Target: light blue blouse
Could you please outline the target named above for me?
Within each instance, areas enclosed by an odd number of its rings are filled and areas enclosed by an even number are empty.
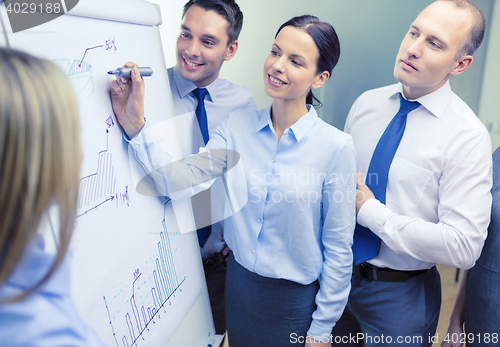
[[[272,124],[269,108],[252,112],[241,110],[233,112],[213,133],[206,147],[207,152],[190,157],[169,167],[166,162],[165,148],[161,148],[161,132],[148,137],[148,133],[131,141],[137,157],[159,186],[166,184],[165,194],[184,189],[193,182],[208,182],[228,169],[227,158],[218,154],[221,149],[235,151],[239,154],[244,170],[238,178],[243,189],[238,195],[242,196],[247,194],[248,202],[236,213],[224,220],[225,240],[234,253],[235,259],[245,268],[262,276],[289,280],[306,285],[320,279],[320,289],[316,297],[317,310],[313,314],[313,321],[307,335],[317,337],[329,335],[333,326],[340,317],[345,307],[350,289],[350,280],[352,272],[352,239],[355,222],[356,155],[350,136],[319,119],[314,108],[308,105],[310,111],[286,130],[279,141]],[[228,184],[233,187],[235,183],[228,180]],[[199,159],[208,157],[210,161]]]
[[[80,317],[70,295],[70,267],[71,255],[67,254],[63,261],[49,280],[24,299],[17,302],[0,304],[0,346],[19,347],[56,347],[105,346],[98,336]],[[30,288],[47,274],[55,260],[55,254],[44,253],[44,241],[38,234],[32,244],[10,278],[0,289],[0,300],[18,295]]]

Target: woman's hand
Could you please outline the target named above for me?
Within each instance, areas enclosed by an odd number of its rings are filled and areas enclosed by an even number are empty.
[[[462,345],[459,341],[463,340],[463,327],[465,319],[465,301],[466,283],[468,275],[469,270],[462,270],[454,306],[452,313],[450,317],[450,322],[447,333],[445,336],[446,341],[443,340],[441,344],[442,347],[462,347]]]
[[[306,340],[305,347],[331,347],[331,343],[330,341],[326,342],[320,342],[315,340],[311,337],[310,336],[306,336]]]
[[[462,347],[463,345],[460,341],[462,340],[463,334],[463,324],[460,324],[462,323],[456,321],[452,321],[449,326],[448,329],[447,333],[445,336],[448,341],[444,341],[441,343],[441,347]],[[455,341],[457,342],[452,342]]]

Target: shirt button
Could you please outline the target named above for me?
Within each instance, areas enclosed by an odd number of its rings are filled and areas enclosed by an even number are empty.
[[[255,249],[251,251],[254,253],[257,251]]]
[[[272,160],[273,164],[276,160],[274,159]]]
[[[263,187],[263,191],[266,191],[267,189],[267,187]]]
[[[256,222],[259,222],[260,224],[261,220],[260,218],[256,220],[258,221]]]

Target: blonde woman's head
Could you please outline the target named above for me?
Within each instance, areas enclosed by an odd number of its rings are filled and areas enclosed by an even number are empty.
[[[18,263],[36,231],[43,213],[52,203],[59,207],[59,245],[58,256],[53,268],[42,282],[46,280],[60,262],[68,246],[75,212],[79,183],[79,171],[81,162],[80,133],[76,100],[71,85],[62,71],[51,62],[17,51],[0,48],[0,141],[0,286],[4,284]]]

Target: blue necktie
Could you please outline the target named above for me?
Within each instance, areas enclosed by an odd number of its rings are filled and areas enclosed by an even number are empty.
[[[386,193],[389,170],[392,162],[405,130],[408,113],[419,107],[420,103],[406,100],[399,93],[400,101],[400,108],[398,112],[391,121],[380,138],[372,156],[368,171],[366,178],[366,184],[374,194],[375,198],[385,205],[386,201]],[[352,249],[355,263],[357,265],[378,255],[381,242],[381,239],[369,229],[357,224],[356,225]]]
[[[203,138],[205,146],[209,140],[208,125],[207,116],[205,107],[204,103],[204,99],[208,93],[208,90],[205,88],[197,88],[192,91],[198,102],[195,112]],[[197,230],[199,244],[202,248],[208,239],[211,233],[211,225],[208,225]]]
[[[192,92],[198,101],[198,103],[195,111],[198,121],[203,138],[205,145],[208,143],[209,139],[208,126],[207,115],[204,102],[204,99],[208,93],[208,90],[204,88],[195,88]]]

